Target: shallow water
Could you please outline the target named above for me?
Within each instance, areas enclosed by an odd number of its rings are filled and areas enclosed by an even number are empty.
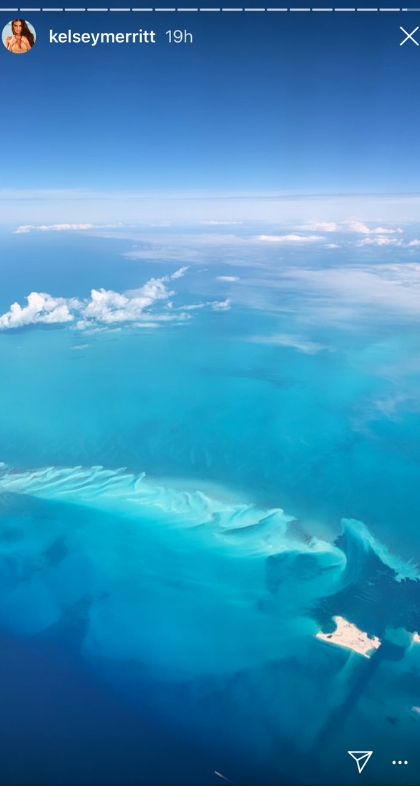
[[[274,332],[271,316],[239,305],[227,312],[197,311],[192,321],[167,328],[90,332],[52,326],[0,333],[0,449],[0,625],[8,690],[2,719],[9,752],[3,782],[20,783],[218,783],[217,770],[237,783],[354,783],[356,774],[347,749],[376,749],[365,775],[371,783],[398,783],[401,777],[387,759],[414,756],[420,717],[411,708],[419,703],[420,644],[410,645],[400,660],[383,659],[361,690],[367,659],[313,638],[338,613],[381,640],[390,628],[419,630],[418,452],[420,423],[414,395],[420,374],[415,363],[417,340],[406,321],[372,322],[351,330],[312,324],[306,335],[325,350],[301,351],[295,347],[249,339]],[[295,295],[288,295],[289,313],[276,316],[276,333],[302,332]],[[67,295],[69,270],[64,264],[62,295]],[[345,700],[350,694],[359,699],[347,714]],[[129,285],[123,265],[119,290]],[[86,257],[86,282],[95,274]]]

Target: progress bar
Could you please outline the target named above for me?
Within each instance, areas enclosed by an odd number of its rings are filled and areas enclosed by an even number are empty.
[[[227,13],[232,12],[299,12],[303,13],[308,12],[397,12],[419,12],[420,8],[367,8],[357,7],[349,8],[345,7],[329,8],[321,8],[317,7],[307,8],[299,8],[295,7],[287,8],[277,8],[273,7],[267,8],[218,7],[194,8],[166,8],[162,7],[150,8],[91,8],[0,8],[0,12],[26,12],[30,13],[39,12],[93,12],[97,13],[112,12],[116,13],[133,12],[137,13],[146,12],[182,13],[191,12],[223,12]]]

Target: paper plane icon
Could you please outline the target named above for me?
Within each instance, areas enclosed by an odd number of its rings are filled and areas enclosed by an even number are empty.
[[[374,751],[348,751],[349,754],[356,762],[359,774],[360,774],[368,762],[373,752]]]

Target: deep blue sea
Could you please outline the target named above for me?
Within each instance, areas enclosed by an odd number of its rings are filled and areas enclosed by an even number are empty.
[[[0,330],[0,784],[223,784],[290,784],[416,784],[420,769],[420,644],[412,638],[420,629],[420,543],[419,266],[412,252],[394,249],[305,246],[291,249],[261,240],[259,227],[235,238],[230,228],[209,239],[189,227],[182,232],[135,237],[135,232],[75,234],[53,232],[6,235],[1,269],[0,314],[7,315],[14,301],[24,308],[30,292],[41,293],[45,307],[16,316]],[[334,616],[341,616],[384,644],[372,658],[315,638],[318,631],[334,631]],[[347,750],[375,751],[361,776]]]

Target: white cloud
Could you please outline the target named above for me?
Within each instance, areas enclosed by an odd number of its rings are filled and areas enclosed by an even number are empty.
[[[223,225],[227,226],[234,225],[238,225],[243,223],[240,221],[226,221],[208,220],[210,221],[206,221],[200,222],[204,225],[218,226]]]
[[[324,232],[346,232],[351,231],[359,234],[370,235],[389,235],[400,234],[404,231],[400,228],[395,228],[380,226],[370,228],[367,224],[357,220],[348,219],[342,222],[330,221],[311,221],[294,228],[304,230],[320,230]]]
[[[287,316],[295,326],[291,332],[297,334],[298,340],[306,334],[305,326],[332,326],[354,330],[372,320],[389,320],[395,318],[417,324],[420,322],[420,262],[399,262],[379,264],[375,258],[374,263],[349,264],[323,268],[295,265],[284,265],[256,270],[245,277],[235,295],[235,303],[272,317]]]
[[[28,233],[35,228],[31,225],[24,225],[20,226],[13,232],[17,234],[22,233]]]
[[[167,308],[174,311],[190,311],[199,310],[206,307],[210,303],[201,303],[184,305],[178,309],[174,309],[172,303],[167,303]]]
[[[314,235],[307,236],[295,234],[286,234],[284,235],[262,235],[258,236],[258,240],[269,242],[286,243],[292,243],[301,244],[321,241],[326,239],[320,236]]]
[[[121,222],[114,224],[110,223],[106,224],[78,223],[61,223],[46,225],[45,224],[39,225],[20,225],[14,232],[14,234],[19,234],[33,232],[56,232],[79,231],[88,230],[121,229],[125,225]]]
[[[185,274],[187,268],[183,267],[172,274],[158,279],[151,278],[143,287],[123,293],[102,289],[92,289],[90,297],[82,300],[74,298],[55,298],[45,293],[32,292],[26,299],[28,304],[22,307],[18,303],[14,303],[8,312],[0,316],[0,329],[14,329],[39,324],[60,324],[73,323],[77,329],[97,329],[103,326],[116,326],[127,323],[142,327],[157,327],[160,323],[171,322],[180,323],[190,318],[185,308],[174,313],[158,313],[156,307],[160,301],[166,301],[176,293],[167,288],[167,283],[178,279]],[[214,310],[227,310],[230,306],[230,301],[213,301],[199,305],[198,307],[208,307]]]
[[[353,322],[357,314],[370,314],[382,312],[388,316],[391,312],[403,315],[410,319],[420,319],[420,264],[412,263],[396,263],[353,267],[339,267],[326,269],[290,268],[284,270],[278,283],[281,288],[291,289],[297,293],[299,313],[303,316],[305,310],[311,319],[324,321],[343,322]]]
[[[376,246],[399,246],[403,245],[401,240],[384,236],[378,235],[374,237],[368,237],[360,241],[356,244],[358,247],[369,246],[367,245]]]
[[[327,232],[335,232],[339,231],[339,225],[335,222],[329,221],[312,221],[308,223],[303,225],[298,228],[305,230],[321,230]]]
[[[184,276],[187,270],[189,269],[188,266],[183,266],[177,270],[172,274],[156,279],[153,278],[142,287],[132,290],[127,290],[125,295],[132,299],[151,298],[152,301],[168,297],[175,293],[166,290],[165,283],[178,279]]]
[[[227,275],[225,276],[221,275],[223,276],[216,276],[216,280],[220,281],[229,282],[235,282],[239,280],[240,280],[238,276],[231,276]]]
[[[170,294],[163,283],[158,280],[150,280],[139,292],[138,296],[132,297],[103,289],[91,291],[91,299],[80,309],[86,326],[89,322],[110,324],[141,321],[143,317],[143,312],[159,300],[166,299]]]
[[[215,311],[225,311],[230,310],[231,306],[231,299],[227,299],[223,301],[208,301],[196,304],[185,305],[179,308],[173,310],[187,311],[191,311],[206,308],[208,307]],[[168,308],[172,310],[172,303],[168,303]]]
[[[17,328],[33,324],[58,324],[71,322],[75,317],[73,312],[77,310],[81,304],[76,299],[54,298],[45,293],[32,292],[27,298],[27,306],[21,307],[17,302],[13,303],[9,311],[0,316],[0,329],[10,329]]]
[[[254,343],[259,343],[279,345],[296,349],[298,351],[308,354],[313,354],[329,348],[321,344],[303,339],[289,334],[274,334],[276,335],[260,336],[251,336],[248,340]]]
[[[183,277],[188,269],[188,266],[183,266],[168,277],[168,280],[175,280],[180,278]]]
[[[408,247],[416,247],[420,246],[420,239],[414,239],[408,243]]]
[[[329,248],[334,249],[342,247],[339,245],[341,244],[330,243],[325,245],[325,248]]]
[[[230,310],[231,306],[231,302],[229,298],[224,301],[217,301],[209,304],[214,311],[225,311]]]
[[[349,228],[353,231],[357,233],[366,234],[375,234],[380,235],[393,234],[397,233],[400,234],[404,231],[399,228],[396,229],[380,227],[376,227],[372,229],[365,224],[359,221],[348,221],[347,224]]]
[[[64,224],[42,225],[38,226],[28,225],[23,225],[18,227],[14,232],[15,234],[24,233],[28,233],[32,231],[41,231],[45,232],[52,231],[62,231],[81,230],[85,230],[94,228],[94,224],[87,223],[85,224]]]

